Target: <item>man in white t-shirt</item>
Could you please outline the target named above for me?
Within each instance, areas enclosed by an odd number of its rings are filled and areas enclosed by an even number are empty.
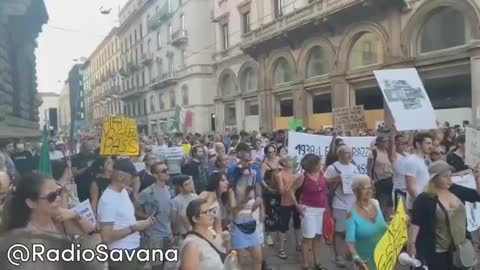
[[[351,186],[354,176],[360,174],[357,167],[352,162],[352,151],[350,147],[344,145],[339,147],[337,151],[338,160],[328,167],[324,175],[328,184],[335,189],[335,195],[333,199],[332,210],[332,214],[335,221],[335,232],[333,246],[336,257],[336,263],[338,267],[345,267],[346,265],[345,257],[339,254],[339,249],[344,251],[346,247],[345,238],[347,213],[352,207],[355,200],[355,196],[352,191]]]
[[[429,156],[433,148],[433,136],[428,133],[419,133],[415,135],[413,143],[415,153],[406,158],[403,168],[403,175],[405,175],[407,195],[407,204],[406,202],[407,209],[411,209],[416,196],[423,192],[430,178],[428,170],[429,160],[424,159]]]
[[[405,203],[406,201],[406,197],[407,193],[406,188],[406,181],[404,171],[405,164],[409,155],[409,150],[410,146],[408,140],[408,138],[403,135],[396,135],[394,139],[395,139],[395,159],[393,162],[393,181],[394,203],[395,210],[398,204],[398,202],[401,197]]]
[[[101,226],[101,236],[104,243],[108,246],[109,250],[117,250],[132,251],[137,250],[140,246],[140,236],[139,232],[143,231],[153,225],[154,219],[151,217],[145,220],[136,222],[134,207],[130,199],[128,192],[124,188],[136,174],[136,170],[133,164],[127,159],[118,159],[114,165],[114,171],[111,178],[111,183],[103,193],[98,204],[98,219]],[[143,265],[135,258],[129,262],[124,254],[122,261],[109,262],[109,270],[138,270],[143,269]]]

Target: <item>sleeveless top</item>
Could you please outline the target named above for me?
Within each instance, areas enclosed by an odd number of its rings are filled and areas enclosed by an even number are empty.
[[[197,245],[201,253],[200,263],[199,264],[197,270],[224,270],[224,265],[221,260],[220,256],[211,246],[208,242],[201,238],[193,234],[189,234],[184,240],[181,249],[183,252],[183,248],[189,243],[192,242]],[[216,247],[218,249],[222,252],[226,251],[221,244],[221,237],[217,237],[213,243]]]
[[[327,208],[328,204],[328,188],[324,177],[320,173],[319,179],[316,181],[312,180],[309,175],[305,174],[304,177],[303,189],[302,190],[300,203],[304,205],[309,207],[322,208]]]

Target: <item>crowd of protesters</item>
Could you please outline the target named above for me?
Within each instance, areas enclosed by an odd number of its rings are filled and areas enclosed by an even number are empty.
[[[361,175],[352,157],[352,149],[340,138],[351,134],[336,134],[329,130],[315,132],[310,129],[296,131],[333,136],[329,153],[324,157],[308,154],[298,163],[287,154],[287,132],[282,130],[272,133],[261,132],[202,135],[177,133],[161,136],[141,137],[141,154],[135,157],[99,156],[99,140],[92,136],[83,137],[78,146],[70,152],[61,141],[51,141],[49,157],[52,162],[52,177],[36,173],[40,157],[41,144],[26,142],[9,143],[3,147],[0,156],[0,204],[2,233],[23,228],[35,233],[55,233],[73,241],[79,235],[98,235],[98,242],[106,243],[110,250],[166,249],[177,248],[181,251],[177,268],[184,270],[223,269],[223,261],[231,249],[238,252],[242,269],[270,269],[263,254],[264,248],[274,248],[280,259],[303,255],[303,269],[327,269],[321,259],[322,242],[332,242],[336,267],[343,268],[353,263],[357,269],[376,270],[373,253],[377,243],[385,232],[399,200],[403,200],[411,217],[408,247],[409,254],[418,258],[432,269],[465,269],[455,263],[455,248],[468,242],[471,237],[466,228],[466,210],[464,202],[480,202],[480,186],[479,167],[471,168],[465,164],[465,135],[461,128],[443,128],[429,132],[398,133],[392,125],[375,131],[367,131],[360,134],[375,136],[368,158],[366,175]],[[108,269],[165,269],[166,265],[159,260],[146,264],[137,260],[109,261]],[[77,203],[89,199],[98,224],[93,224],[70,208]],[[452,175],[464,176],[473,173],[477,186],[476,190],[458,186],[451,181]],[[179,156],[166,154],[170,148],[182,147],[190,144],[190,151]],[[352,179],[351,194],[341,186],[346,178]],[[286,243],[289,230],[295,235],[293,243]],[[295,246],[297,254],[289,254],[288,245]],[[334,220],[332,229],[327,226],[328,220]]]

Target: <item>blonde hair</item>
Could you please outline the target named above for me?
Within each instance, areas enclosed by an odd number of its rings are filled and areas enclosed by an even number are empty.
[[[353,177],[352,182],[351,188],[355,195],[358,196],[359,193],[364,184],[371,184],[371,180],[369,176],[367,175],[357,175]]]
[[[439,182],[443,177],[447,177],[438,175],[429,180],[425,188],[425,193],[426,193],[431,196],[434,197],[438,195],[439,188],[438,187]]]

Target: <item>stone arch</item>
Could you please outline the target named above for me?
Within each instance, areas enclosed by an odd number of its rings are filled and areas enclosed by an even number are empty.
[[[460,12],[466,17],[467,23],[466,27],[470,34],[470,40],[480,38],[480,7],[471,0],[457,1],[459,0],[438,0],[436,1],[425,1],[416,11],[409,20],[402,32],[401,43],[403,54],[408,57],[413,57],[417,55],[418,39],[420,33],[427,21],[436,10],[443,7],[447,7],[455,9]]]
[[[279,59],[284,58],[291,67],[293,72],[292,77],[293,75],[293,80],[298,80],[297,73],[298,75],[297,70],[298,70],[294,56],[293,56],[289,50],[284,50],[277,53],[272,54],[272,55],[266,69],[267,71],[266,77],[268,87],[273,87],[273,73],[275,66],[275,65]]]
[[[346,72],[349,68],[349,58],[352,47],[358,39],[363,33],[369,32],[378,35],[382,43],[383,49],[383,55],[384,61],[387,57],[389,49],[388,42],[389,39],[387,31],[380,25],[376,23],[370,22],[366,22],[359,25],[354,25],[348,28],[341,42],[340,48],[338,52],[337,59],[337,72]]]
[[[257,91],[259,88],[260,75],[259,72],[259,66],[256,62],[252,61],[248,61],[244,63],[243,63],[240,68],[238,72],[238,77],[237,75],[239,82],[239,87],[240,91],[244,92],[244,89],[242,89],[241,84],[242,84],[241,81],[243,79],[243,75],[249,68],[253,69],[256,74],[257,78]]]
[[[329,59],[331,64],[331,71],[333,71],[335,65],[336,53],[335,48],[329,40],[325,38],[315,38],[317,39],[312,39],[305,42],[305,46],[300,53],[297,70],[298,74],[302,79],[306,79],[307,67],[307,63],[309,59],[310,53],[313,48],[318,46],[325,49],[329,55]]]
[[[220,74],[218,78],[218,83],[217,90],[218,96],[222,97],[226,97],[226,96],[222,88],[223,88],[223,80],[224,80],[226,76],[231,76],[232,79],[234,84],[234,91],[238,92],[239,87],[238,82],[237,76],[235,74],[230,68],[225,68]],[[232,95],[234,94],[233,92]]]

